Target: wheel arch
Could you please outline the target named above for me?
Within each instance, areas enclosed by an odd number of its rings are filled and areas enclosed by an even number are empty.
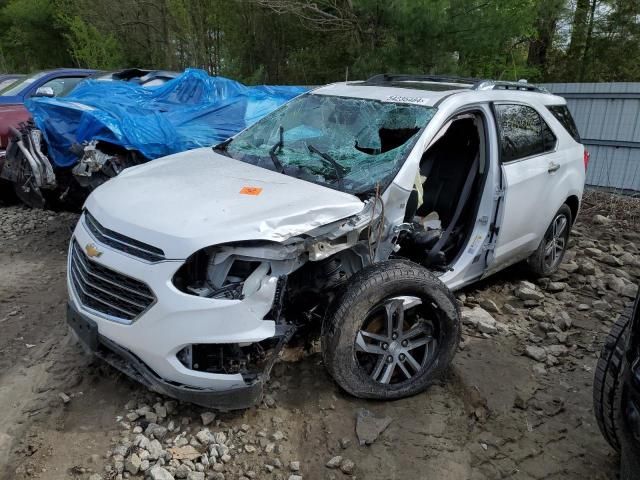
[[[571,211],[572,217],[572,224],[574,224],[578,215],[580,207],[580,202],[579,198],[575,195],[570,195],[565,201],[564,203],[567,204]]]

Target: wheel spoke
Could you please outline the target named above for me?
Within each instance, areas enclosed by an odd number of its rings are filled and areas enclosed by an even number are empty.
[[[403,372],[407,379],[409,379],[413,376],[408,370],[403,362],[399,362],[398,365],[401,371]]]
[[[356,350],[361,352],[374,354],[379,355],[384,355],[385,352],[380,345],[369,343],[366,342],[363,333],[365,332],[358,332],[355,345],[356,345]]]
[[[381,383],[388,384],[390,381],[393,375],[393,373],[395,369],[396,364],[395,359],[393,362],[389,363],[385,362],[385,366],[381,377],[379,380]]]
[[[385,365],[387,364],[384,356],[381,356],[378,360],[374,369],[372,373],[371,372],[371,377],[374,381],[378,381],[378,377],[379,377]]]
[[[385,309],[387,320],[387,333],[389,337],[395,331],[401,334],[403,326],[404,318],[404,303],[402,299],[394,299],[385,303]]]
[[[424,336],[426,337],[410,342],[409,342],[408,346],[404,350],[409,351],[428,344],[429,343],[434,339],[430,336]]]
[[[389,342],[389,337],[383,335],[377,334],[363,330],[362,329],[359,333],[359,334],[372,340],[380,342]]]
[[[421,367],[421,366],[409,352],[405,352],[405,355],[407,360],[411,365],[416,373],[420,371]]]
[[[426,332],[424,326],[420,325],[414,325],[405,333],[400,338],[403,340],[409,340],[421,334],[427,333]]]

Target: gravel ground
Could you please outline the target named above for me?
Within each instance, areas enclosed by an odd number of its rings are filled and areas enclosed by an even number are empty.
[[[101,480],[126,478],[177,479],[415,479],[616,479],[617,459],[598,431],[591,407],[591,388],[597,355],[610,326],[635,293],[640,276],[640,235],[636,226],[638,204],[600,211],[594,199],[574,229],[572,247],[560,271],[551,278],[531,282],[523,271],[514,267],[457,294],[464,311],[464,337],[450,374],[440,385],[412,398],[383,403],[355,399],[343,393],[326,374],[319,355],[310,351],[299,361],[277,363],[263,404],[245,411],[229,413],[213,412],[152,394],[109,367],[86,356],[68,335],[65,320],[66,287],[65,282],[66,249],[76,214],[35,211],[10,205],[0,208],[0,478],[77,479]]]

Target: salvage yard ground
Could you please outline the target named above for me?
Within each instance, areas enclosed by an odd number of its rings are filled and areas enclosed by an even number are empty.
[[[67,243],[78,215],[31,210],[13,206],[0,206],[0,478],[79,479],[145,478],[159,457],[173,477],[162,476],[156,468],[152,478],[225,479],[454,479],[616,479],[617,459],[600,435],[592,411],[591,388],[598,352],[613,321],[630,300],[640,279],[639,202],[603,194],[589,194],[573,234],[572,246],[559,273],[529,285],[524,272],[514,267],[457,294],[465,314],[464,336],[451,373],[442,383],[415,397],[387,403],[358,400],[343,393],[329,378],[317,353],[309,352],[301,361],[277,363],[263,405],[245,411],[213,414],[202,409],[157,397],[107,366],[86,357],[67,332],[65,320],[66,291],[65,276]],[[371,445],[359,445],[354,425],[360,408],[392,421]]]

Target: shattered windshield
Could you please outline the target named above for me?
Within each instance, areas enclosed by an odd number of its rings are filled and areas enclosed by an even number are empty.
[[[228,155],[239,160],[354,194],[373,191],[378,183],[384,188],[401,167],[418,136],[418,132],[427,125],[435,113],[435,108],[421,105],[405,104],[366,99],[308,94],[295,99],[235,137],[226,149]]]

